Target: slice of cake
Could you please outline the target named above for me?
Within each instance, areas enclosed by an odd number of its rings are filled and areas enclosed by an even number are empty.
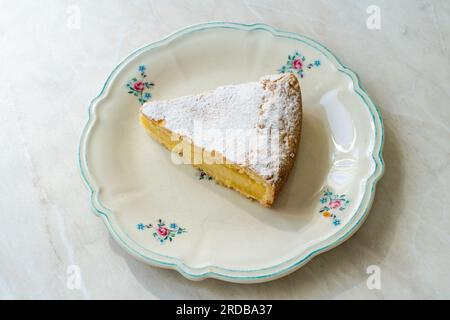
[[[212,91],[196,95],[190,95],[170,100],[148,102],[141,107],[140,121],[154,139],[170,150],[182,155],[185,163],[189,163],[205,172],[220,184],[238,191],[245,196],[256,200],[266,206],[271,206],[281,188],[285,182],[294,163],[300,138],[302,109],[300,85],[296,77],[291,74],[264,76],[259,81],[235,85],[222,86]]]

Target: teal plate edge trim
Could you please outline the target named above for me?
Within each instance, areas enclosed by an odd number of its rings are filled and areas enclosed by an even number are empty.
[[[200,280],[210,277],[232,282],[260,282],[273,280],[288,274],[298,269],[318,254],[325,252],[337,246],[352,236],[359,228],[367,217],[374,198],[376,184],[383,174],[385,169],[382,153],[384,142],[384,129],[380,110],[360,84],[359,76],[342,63],[329,49],[311,38],[292,32],[279,30],[263,23],[251,24],[246,24],[227,22],[210,22],[194,25],[181,29],[160,40],[147,45],[136,50],[130,54],[115,67],[108,77],[100,92],[90,103],[88,109],[88,119],[81,134],[78,152],[78,161],[82,178],[90,192],[90,204],[94,212],[102,217],[108,229],[117,242],[128,252],[137,258],[152,265],[176,270],[186,277],[193,280]],[[108,89],[108,85],[120,69],[131,59],[137,57],[140,53],[163,45],[183,35],[193,32],[214,28],[224,28],[248,31],[259,30],[270,32],[273,36],[287,38],[302,42],[318,50],[323,54],[336,66],[337,70],[347,75],[353,83],[355,92],[361,98],[372,117],[375,133],[372,157],[375,167],[371,175],[365,180],[365,192],[361,200],[360,206],[355,212],[353,217],[341,231],[346,227],[351,226],[344,234],[334,241],[306,254],[305,253],[273,266],[261,269],[247,270],[233,270],[212,266],[197,268],[191,268],[176,258],[159,255],[164,259],[175,260],[171,262],[165,261],[146,256],[132,248],[120,236],[113,226],[108,215],[108,209],[101,204],[98,198],[99,190],[95,190],[89,181],[86,149],[87,135],[95,118],[93,111],[94,106]],[[275,272],[266,272],[287,263],[289,265]],[[254,275],[231,275],[226,273],[258,273],[262,274]],[[364,212],[360,213],[362,204],[366,202]],[[355,217],[359,217],[355,222]],[[366,189],[370,186],[370,190]]]

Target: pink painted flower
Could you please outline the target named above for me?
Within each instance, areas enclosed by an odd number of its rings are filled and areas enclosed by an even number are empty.
[[[341,200],[333,200],[330,202],[330,206],[332,209],[336,209],[340,207],[342,203],[341,204]]]
[[[143,91],[145,87],[144,83],[142,81],[138,81],[134,83],[133,86],[134,89],[139,92]]]
[[[157,229],[157,233],[162,237],[164,237],[168,235],[169,233],[169,229],[165,227],[160,227]]]
[[[303,64],[302,65],[301,59],[295,59],[292,64],[293,65],[293,69],[297,69],[297,70],[302,68]]]

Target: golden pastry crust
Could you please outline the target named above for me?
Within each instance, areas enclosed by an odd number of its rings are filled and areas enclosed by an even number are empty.
[[[272,205],[272,204],[285,183],[294,164],[297,154],[299,145],[301,140],[302,118],[302,111],[303,113],[301,91],[299,82],[296,76],[292,74],[289,74],[289,91],[288,95],[296,97],[298,109],[297,114],[293,120],[293,131],[281,133],[287,135],[287,156],[282,159],[281,158],[278,179],[272,182],[273,189],[273,193],[264,204],[268,206]],[[283,137],[279,138],[283,140]]]

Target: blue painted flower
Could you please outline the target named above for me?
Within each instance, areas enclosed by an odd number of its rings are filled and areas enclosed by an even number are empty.
[[[324,197],[320,199],[320,203],[325,204],[323,203],[327,203],[328,199]]]
[[[334,225],[336,226],[340,225],[341,221],[339,219],[335,219],[333,222]]]
[[[175,223],[171,223],[170,226],[171,229],[177,229],[178,227],[179,226]]]
[[[151,94],[147,92],[147,93],[144,94],[144,98],[147,99],[149,99],[151,96]]]
[[[137,225],[137,229],[142,231],[142,230],[146,229],[145,228],[144,224],[140,223],[138,224]]]
[[[140,65],[138,69],[140,71],[138,72],[142,72],[141,73],[145,71],[146,69],[144,65]]]
[[[315,66],[319,67],[321,64],[320,60],[315,60],[314,63]]]

